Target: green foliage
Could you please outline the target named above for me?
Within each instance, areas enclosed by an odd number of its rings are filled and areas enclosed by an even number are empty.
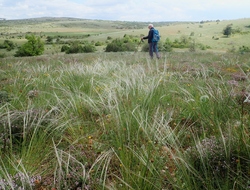
[[[95,43],[95,46],[102,46],[104,44],[102,42],[98,41]]]
[[[66,51],[67,54],[80,53],[84,52],[83,51],[83,48],[81,44],[78,42],[76,41],[72,43]]]
[[[70,46],[68,45],[63,45],[61,48],[61,52],[67,52],[70,48]]]
[[[132,51],[136,51],[136,43],[138,43],[137,40],[136,40],[131,36],[124,35],[124,37],[122,39],[118,38],[113,40],[112,42],[107,44],[105,51],[108,52],[115,52]]]
[[[163,50],[167,52],[172,52],[173,50],[172,46],[173,44],[169,38],[166,38],[166,39],[163,45]]]
[[[223,30],[223,35],[226,35],[228,37],[232,34],[233,30],[232,28],[232,24],[230,24],[226,26]]]
[[[89,53],[97,51],[96,50],[95,46],[91,44],[85,44],[83,47],[83,52],[85,53]]]
[[[7,49],[5,50],[10,51],[14,49],[15,47],[15,45],[13,41],[9,40],[4,40],[3,44],[0,44],[0,49]]]
[[[73,41],[75,42],[72,42],[70,46],[66,45],[62,46],[61,51],[62,53],[63,51],[66,52],[67,54],[80,53],[86,53],[95,52],[96,50],[96,48],[91,44],[86,42],[83,46],[80,42],[76,41]]]
[[[19,48],[15,55],[16,57],[29,56],[35,56],[42,55],[44,51],[44,43],[42,42],[40,37],[36,37],[33,33],[32,35],[26,35],[26,37],[25,37],[28,41],[20,47]]]
[[[211,47],[210,46],[199,43],[198,42],[197,46],[200,50],[204,50],[211,49]]]
[[[172,44],[172,47],[175,48],[188,48],[190,44],[191,40],[191,38],[183,35],[183,36],[180,37],[180,39],[175,39]]]
[[[3,46],[5,46],[3,47],[7,49],[7,51],[10,51],[14,49],[15,47],[15,45],[13,41],[8,40],[4,40]]]
[[[48,44],[52,43],[54,38],[51,36],[47,36],[46,41]]]

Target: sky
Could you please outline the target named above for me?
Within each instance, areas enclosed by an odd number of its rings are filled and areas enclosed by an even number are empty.
[[[249,9],[250,5],[250,0],[38,0],[40,1],[32,0],[0,0],[0,18],[4,18],[8,20],[17,19],[37,18],[42,17],[69,17],[74,18],[106,20],[121,21],[139,21],[148,22],[171,21],[188,21],[223,20],[231,20],[243,18],[250,18],[250,13]]]

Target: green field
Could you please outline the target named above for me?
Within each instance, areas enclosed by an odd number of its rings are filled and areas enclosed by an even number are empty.
[[[198,43],[209,45],[210,49],[191,52],[187,49],[175,49],[171,52],[161,51],[161,59],[150,59],[147,52],[104,52],[105,44],[92,53],[67,54],[60,52],[60,44],[46,44],[44,54],[40,56],[26,57],[13,57],[15,50],[8,52],[4,49],[0,50],[7,55],[0,59],[0,189],[51,190],[78,189],[104,190],[195,190],[244,190],[250,188],[250,88],[249,84],[250,64],[250,52],[227,51],[234,45],[236,49],[242,46],[249,47],[249,27],[250,19],[239,19],[241,20],[198,23],[155,23],[161,34],[162,42],[167,38],[173,40],[184,35],[189,36],[193,32],[192,38]],[[0,21],[1,40],[10,39],[21,45],[25,42],[24,34],[33,32],[45,34],[42,39],[45,40],[47,35],[53,36],[64,35],[70,38],[91,34],[83,40],[106,42],[108,36],[121,38],[126,34],[137,36],[147,33],[147,23],[108,21],[99,21],[63,18],[44,18],[38,19],[11,21]],[[222,29],[232,23],[234,28],[241,28],[242,34],[237,33],[229,37],[222,36]],[[22,34],[22,39],[16,38]]]
[[[10,20],[0,21],[0,43],[7,39],[11,40],[18,45],[22,44],[26,41],[25,36],[27,34],[33,33],[41,36],[45,42],[47,36],[57,37],[58,36],[65,36],[70,39],[74,37],[78,40],[86,40],[90,42],[106,42],[108,37],[112,37],[112,39],[121,38],[125,35],[133,35],[139,39],[141,35],[147,35],[148,30],[147,27],[148,23],[138,22],[129,22],[97,20],[90,20],[67,18],[40,18],[42,19]],[[225,52],[233,48],[237,49],[243,45],[249,48],[250,44],[250,19],[240,19],[236,20],[196,22],[162,22],[154,23],[155,27],[160,31],[161,37],[161,42],[164,43],[167,37],[168,38],[173,41],[184,36],[193,38],[191,39],[197,42],[210,47],[208,51]],[[233,34],[229,37],[223,36],[223,29],[231,23],[233,29],[239,29],[240,33]],[[106,45],[106,43],[103,47],[97,50],[102,52]],[[9,55],[11,54],[0,49],[0,52],[4,52]],[[178,49],[175,51],[186,51]],[[55,44],[57,46],[61,47],[61,45]]]

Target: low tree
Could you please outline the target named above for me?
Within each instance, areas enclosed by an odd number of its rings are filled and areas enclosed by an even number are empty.
[[[26,35],[26,37],[25,37],[28,41],[20,47],[19,48],[15,55],[16,57],[29,56],[33,56],[42,55],[44,51],[44,43],[42,42],[40,37],[36,37],[33,33],[32,35]]]
[[[223,35],[226,35],[228,37],[232,34],[233,30],[232,28],[232,24],[228,25],[223,29]]]

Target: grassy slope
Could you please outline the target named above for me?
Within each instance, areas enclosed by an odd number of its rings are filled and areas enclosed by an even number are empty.
[[[236,101],[242,100],[242,88],[249,92],[249,71],[250,65],[248,53],[241,55],[202,53],[166,53],[160,61],[149,60],[144,52],[126,53],[99,53],[64,55],[56,55],[22,58],[9,58],[0,60],[0,91],[9,93],[10,101],[0,105],[0,124],[10,128],[16,126],[25,131],[23,143],[5,143],[1,150],[0,179],[9,179],[5,189],[10,186],[14,175],[27,172],[25,180],[15,181],[20,183],[26,181],[31,186],[30,177],[41,175],[41,180],[37,180],[38,189],[57,187],[57,189],[72,189],[76,183],[82,184],[82,188],[87,189],[107,189],[214,189],[222,184],[221,189],[243,189],[249,180],[249,122],[249,106]],[[101,21],[91,21],[75,19],[53,20],[49,19],[44,22],[40,20],[37,25],[31,22],[28,27],[24,28],[24,23],[17,24],[12,22],[10,27],[5,26],[6,30],[16,32],[20,30],[32,31],[55,32],[67,33],[72,35],[76,32],[101,32],[99,36],[90,36],[89,40],[106,40],[106,36],[121,37],[125,34],[139,35],[147,33],[146,23],[143,29],[115,29],[123,25],[131,26],[136,23]],[[230,38],[221,38],[221,31],[228,24],[242,28],[249,23],[249,19],[244,20],[226,21],[205,23],[201,29],[199,23],[175,23],[158,26],[163,40],[167,37],[174,39],[194,32],[196,38],[206,44],[210,43],[219,50],[224,50],[231,46],[231,42],[249,46],[248,36],[237,35]],[[194,148],[193,153],[199,165],[192,169],[193,165],[188,147]],[[223,145],[221,150],[219,145],[201,144],[206,142],[214,143],[213,136]],[[215,155],[207,161],[203,151]],[[8,149],[9,144],[14,147],[9,149],[10,155],[3,156]],[[38,94],[33,96],[28,95],[34,90],[38,90]],[[219,41],[212,40],[212,36],[220,37]],[[34,130],[28,131],[27,126]],[[190,155],[190,160],[185,156]],[[208,171],[211,166],[212,172]]]
[[[1,149],[0,178],[12,180],[15,174],[29,173],[24,180],[29,182],[29,177],[37,176],[42,178],[36,183],[46,189],[74,189],[74,184],[83,183],[82,189],[117,189],[121,190],[134,189],[177,189],[216,189],[210,188],[219,184],[224,185],[224,189],[229,189],[249,181],[249,176],[243,176],[249,172],[249,110],[245,109],[244,114],[232,93],[236,95],[249,83],[248,79],[236,81],[237,86],[233,87],[228,83],[235,74],[249,74],[250,63],[248,54],[237,56],[229,54],[224,55],[208,53],[171,53],[164,55],[163,59],[158,61],[146,59],[147,53],[139,52],[135,53],[98,53],[20,58],[7,58],[0,62],[0,91],[7,91],[12,100],[0,106],[0,126],[18,126],[20,130],[33,129],[32,133],[27,130],[26,142],[13,144],[13,151],[11,159],[7,160],[3,155],[7,151],[5,146]],[[203,151],[211,150],[215,152],[214,158],[207,162],[201,153],[195,156],[196,161],[203,163],[203,168],[195,167],[197,178],[192,178],[191,171],[187,170],[193,166],[185,153],[189,146],[195,148],[194,143],[198,143]],[[217,170],[209,175],[206,165],[221,169],[225,166],[229,167],[231,172],[237,172],[243,175],[236,179],[226,170]],[[201,145],[203,139],[214,144],[213,136],[224,142],[225,150],[209,145]],[[38,94],[33,96],[29,95],[32,90],[38,90]],[[240,164],[235,167],[237,157],[242,157]],[[203,179],[208,183],[204,184],[197,179]],[[2,171],[3,166],[8,169]],[[224,155],[229,155],[225,160]],[[225,161],[226,165],[220,165]]]
[[[4,21],[0,21],[0,33],[4,35],[0,35],[0,43],[5,39],[8,34],[12,40],[19,44],[24,43],[24,34],[28,32],[35,32],[43,34],[46,36],[61,35],[72,35],[91,34],[86,40],[93,41],[101,41],[105,42],[108,36],[115,38],[121,38],[126,34],[138,36],[147,34],[147,23],[139,22],[126,22],[116,21],[94,20],[90,20],[67,18],[43,18],[39,19],[20,20]],[[244,35],[235,35],[228,38],[222,35],[223,29],[229,24],[233,24],[233,29],[239,28],[243,31],[250,31],[249,27],[250,19],[239,19],[237,20],[228,20],[217,22],[213,21],[204,23],[205,24],[187,22],[181,23],[182,22],[168,23],[155,23],[155,25],[160,31],[163,42],[168,36],[171,40],[178,39],[183,35],[188,36],[194,31],[194,38],[196,42],[211,46],[212,50],[221,51],[226,51],[234,46],[237,48],[243,45],[250,46],[250,34]],[[18,39],[11,37],[13,36],[20,35],[23,34],[23,39]],[[219,38],[219,40],[213,40],[212,37]]]

